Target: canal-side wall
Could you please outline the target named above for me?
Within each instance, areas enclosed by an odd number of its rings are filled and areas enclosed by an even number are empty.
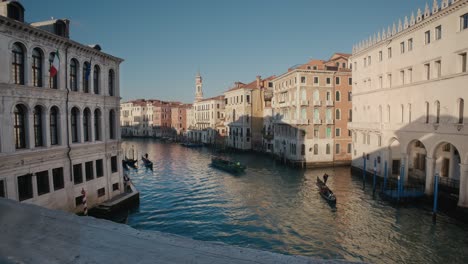
[[[60,211],[49,210],[38,206],[20,203],[10,200],[0,198],[0,212],[8,212],[0,215],[0,231],[2,235],[0,241],[0,263],[126,263],[260,263],[344,263],[346,262],[332,260],[328,261],[299,256],[291,256],[209,242],[198,241],[170,234],[152,231],[139,231],[128,226],[90,217],[81,217]]]

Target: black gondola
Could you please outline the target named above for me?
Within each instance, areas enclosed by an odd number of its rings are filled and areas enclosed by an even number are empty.
[[[332,191],[329,188],[318,176],[316,185],[319,187],[319,192],[322,197],[330,203],[335,204],[336,202],[336,198]]]
[[[125,157],[124,161],[127,166],[135,169],[137,168],[137,160],[135,159],[130,159],[126,157]]]
[[[142,156],[142,160],[144,164],[145,167],[149,169],[153,170],[153,163],[147,158],[148,156],[148,154],[145,154],[145,156]]]

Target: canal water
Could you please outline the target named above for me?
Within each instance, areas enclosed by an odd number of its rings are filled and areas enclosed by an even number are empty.
[[[247,165],[246,173],[240,177],[209,167],[212,154],[208,148],[189,149],[173,143],[163,143],[149,139],[125,139],[123,149],[136,148],[139,155],[146,152],[154,163],[154,172],[143,169],[128,172],[141,194],[141,205],[129,215],[128,224],[136,229],[161,231],[205,241],[219,241],[228,244],[287,254],[300,255],[328,259],[339,259],[377,263],[468,263],[468,226],[444,215],[439,215],[437,224],[432,224],[431,211],[416,207],[396,207],[378,199],[372,199],[372,188],[363,189],[359,177],[352,177],[348,167],[310,170],[292,169],[275,163],[271,158],[262,155],[249,153],[230,154],[232,158]],[[331,207],[317,192],[316,176],[329,173],[328,184],[337,196],[336,208]]]

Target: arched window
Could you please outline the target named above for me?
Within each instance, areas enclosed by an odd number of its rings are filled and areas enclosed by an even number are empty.
[[[340,101],[341,100],[341,96],[339,91],[336,91],[335,95],[335,99],[336,101]]]
[[[337,120],[341,120],[341,113],[340,109],[336,109],[335,112],[335,119]]]
[[[316,88],[316,90],[314,90],[313,95],[313,100],[318,101],[320,100],[319,96],[319,92]]]
[[[77,77],[78,73],[78,62],[76,59],[72,59],[70,65],[70,72],[69,76],[70,80],[70,87],[71,91],[78,91],[78,81]]]
[[[460,98],[458,100],[458,124],[463,124],[464,122],[464,99]]]
[[[318,144],[314,144],[314,155],[318,155]]]
[[[25,83],[24,72],[24,63],[25,49],[24,49],[22,44],[16,42],[13,46],[12,53],[13,57],[12,62],[12,66],[13,78],[14,84],[24,85]]]
[[[49,88],[56,89],[58,88],[58,74],[55,74],[54,77],[51,77],[49,73]],[[55,56],[55,52],[53,52],[49,54],[49,70],[52,67]]]
[[[59,143],[59,129],[58,131],[59,125],[59,111],[57,107],[55,106],[53,106],[50,110],[50,125],[49,123],[50,129],[50,135],[51,145],[58,145]]]
[[[115,127],[115,112],[114,110],[110,110],[109,113],[109,135],[110,139],[114,139],[116,138]]]
[[[84,141],[87,142],[91,141],[91,113],[89,109],[90,108],[85,108],[83,112],[83,131]]]
[[[100,69],[98,65],[96,65],[94,66],[93,79],[93,84],[94,94],[99,94],[99,90],[100,74]]]
[[[113,69],[109,70],[108,83],[109,94],[110,96],[114,96],[115,94],[115,75]]]
[[[15,141],[15,145],[16,149],[23,149],[27,147],[26,141],[27,117],[27,108],[23,105],[19,105],[21,104],[15,106],[14,113],[14,123]]]
[[[330,154],[330,144],[326,144],[326,154]]]
[[[301,119],[303,120],[307,120],[307,109],[303,107],[302,109],[301,107]]]
[[[42,108],[41,106],[37,106],[34,108],[33,117],[34,129],[35,147],[40,147],[44,145],[43,142],[43,119],[42,115],[43,113]]]
[[[42,87],[43,85],[42,81],[43,67],[43,55],[42,51],[38,48],[34,48],[32,54],[32,78],[33,86],[38,87]]]
[[[101,140],[101,132],[100,134],[101,128],[101,113],[99,109],[96,109],[94,112],[94,128],[95,140],[97,141]]]
[[[79,133],[78,129],[79,119],[79,112],[78,108],[74,107],[73,107],[71,111],[71,131],[72,143],[78,143],[79,141]]]
[[[90,87],[89,82],[90,68],[90,64],[89,62],[85,62],[83,63],[82,74],[83,91],[84,93],[88,93],[90,92],[89,85]]]
[[[429,107],[429,103],[427,102],[425,102],[425,123],[429,123],[429,112],[430,114]]]
[[[438,101],[435,102],[436,114],[435,112],[436,116],[435,122],[437,125],[440,121],[440,102]]]

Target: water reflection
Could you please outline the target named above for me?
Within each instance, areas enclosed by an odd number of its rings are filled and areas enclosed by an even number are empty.
[[[296,254],[324,258],[332,258],[379,263],[397,262],[402,263],[463,263],[468,257],[468,252],[464,250],[468,245],[468,228],[451,218],[439,216],[437,225],[432,225],[430,212],[416,207],[394,207],[377,199],[373,201],[370,187],[363,191],[360,180],[351,176],[348,168],[305,170],[294,170],[274,163],[270,158],[255,154],[233,154],[235,158],[248,166],[245,175],[235,176],[208,166],[212,153],[207,149],[187,149],[175,144],[166,144],[148,140],[132,140],[124,142],[123,147],[128,149],[134,144],[139,153],[148,153],[154,164],[154,172],[142,169],[129,173],[141,194],[141,204],[139,209],[131,214],[128,224],[136,228],[163,231],[203,240],[214,241],[289,254]],[[320,197],[315,183],[317,175],[330,174],[328,184],[337,197],[336,209]]]

